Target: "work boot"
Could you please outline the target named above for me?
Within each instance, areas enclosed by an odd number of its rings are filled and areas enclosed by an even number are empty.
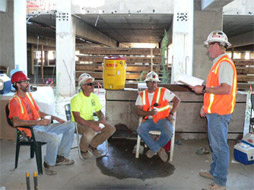
[[[74,160],[70,160],[66,158],[63,156],[57,155],[56,166],[65,165],[73,165],[74,164]]]
[[[48,165],[45,161],[44,163],[44,167],[47,175],[56,175],[57,173],[54,166],[52,166]]]
[[[163,162],[167,162],[168,158],[168,154],[166,153],[164,147],[163,149],[162,147],[158,153],[159,156]]]
[[[93,157],[93,154],[88,150],[85,152],[81,151],[81,155],[84,159],[88,159]]]
[[[200,173],[199,171],[199,175],[205,178],[207,178],[213,180],[213,174],[212,176],[209,172],[205,171],[201,171]]]
[[[148,150],[146,153],[146,155],[149,159],[153,157],[153,156],[157,154],[155,153],[151,150]]]
[[[204,188],[201,190],[226,190],[226,186],[221,186],[217,184],[213,183],[211,185],[210,183],[208,187],[204,189]]]
[[[101,157],[102,156],[102,152],[100,151],[96,148],[89,146],[89,149],[92,154],[97,158]]]

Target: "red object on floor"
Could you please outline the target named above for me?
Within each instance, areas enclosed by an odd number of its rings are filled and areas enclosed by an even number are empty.
[[[167,144],[162,148],[164,148],[166,152],[170,152],[171,142],[171,140],[167,142]],[[156,140],[160,137],[157,136],[153,139]]]
[[[168,142],[164,147],[165,151],[168,152],[170,151],[171,144],[171,140],[169,141]]]

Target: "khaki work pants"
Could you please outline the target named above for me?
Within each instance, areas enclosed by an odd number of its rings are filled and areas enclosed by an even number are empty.
[[[78,133],[82,135],[80,142],[80,149],[82,152],[86,152],[87,151],[89,146],[90,146],[94,148],[98,148],[96,147],[101,144],[114,134],[114,133],[116,130],[114,126],[107,124],[106,124],[104,128],[99,132],[98,133],[91,128],[87,126],[79,124],[78,125]]]

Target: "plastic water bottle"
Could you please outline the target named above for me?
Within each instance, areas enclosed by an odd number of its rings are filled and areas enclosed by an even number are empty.
[[[16,65],[16,68],[10,71],[10,77],[11,79],[12,75],[18,71],[20,71],[19,66],[20,65]],[[15,91],[15,87],[14,89],[13,84],[11,84],[11,90],[14,91]]]

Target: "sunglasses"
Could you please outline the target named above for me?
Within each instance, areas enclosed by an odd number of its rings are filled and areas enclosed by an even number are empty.
[[[94,86],[94,83],[86,83],[88,84],[83,84],[89,86]]]

